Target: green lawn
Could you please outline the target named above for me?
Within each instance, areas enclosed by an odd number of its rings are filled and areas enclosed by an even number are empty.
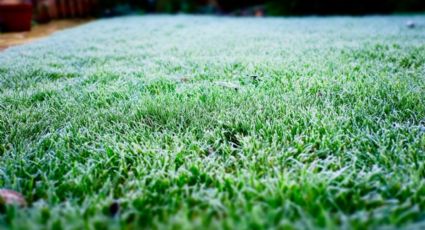
[[[0,205],[0,227],[19,229],[38,228],[66,229],[109,228],[242,229],[282,228],[287,229],[365,229],[410,227],[415,228],[425,227],[425,16],[268,18],[221,18],[193,16],[145,16],[101,20],[76,28],[57,33],[50,37],[30,44],[12,48],[0,53],[0,187],[22,192],[28,203],[26,207]],[[412,29],[405,26],[406,20],[413,20],[419,25]]]

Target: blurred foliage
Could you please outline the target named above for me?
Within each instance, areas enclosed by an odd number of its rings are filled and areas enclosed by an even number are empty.
[[[374,1],[366,0],[347,0],[343,1],[337,0],[273,0],[266,3],[268,14],[275,15],[291,15],[316,14],[320,15],[339,14],[348,14],[357,15],[362,14],[385,13],[425,11],[425,1],[421,0],[372,0]]]
[[[157,0],[156,3],[156,10],[160,12],[172,13],[181,11],[182,12],[190,13],[195,12],[199,6],[199,1],[193,0]]]
[[[260,5],[264,6],[268,15],[296,15],[315,14],[319,15],[340,14],[351,14],[353,15],[379,13],[410,12],[425,11],[425,0],[343,0],[345,1],[337,0],[103,0],[99,1],[101,9],[106,9],[110,10],[123,5],[130,6],[134,9],[142,9],[143,11],[154,12],[175,13],[179,12],[190,13],[213,13],[215,12],[230,13],[234,11]]]

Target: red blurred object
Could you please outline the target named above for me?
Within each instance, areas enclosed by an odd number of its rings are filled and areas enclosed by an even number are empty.
[[[66,0],[57,0],[57,3],[59,11],[59,15],[61,18],[65,18],[69,16],[68,14]]]
[[[31,29],[32,15],[32,4],[26,1],[8,0],[0,0],[0,24],[1,28],[5,31],[27,31]]]
[[[35,12],[35,19],[39,22],[47,22],[51,20],[52,19],[58,18],[58,9],[57,7],[56,0],[39,0],[34,3]]]
[[[67,0],[68,5],[68,9],[71,17],[73,18],[76,17],[76,7],[75,0]]]
[[[57,8],[58,6],[60,12],[59,14],[61,18],[70,18],[79,17],[83,16],[83,8],[82,10],[83,5],[82,4],[83,0],[57,0]]]
[[[77,16],[82,17],[84,15],[83,10],[83,1],[81,0],[77,1],[76,2]]]
[[[4,31],[26,31],[31,29],[31,20],[33,19],[40,23],[45,23],[55,19],[72,18],[87,17],[97,12],[97,0],[0,0],[0,29]]]

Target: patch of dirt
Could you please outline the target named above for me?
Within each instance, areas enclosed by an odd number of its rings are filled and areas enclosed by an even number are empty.
[[[18,45],[31,42],[38,39],[48,36],[57,31],[81,25],[91,21],[90,19],[69,19],[67,20],[57,20],[44,24],[36,25],[32,27],[31,31],[24,32],[20,32],[0,33],[0,51],[12,46]]]

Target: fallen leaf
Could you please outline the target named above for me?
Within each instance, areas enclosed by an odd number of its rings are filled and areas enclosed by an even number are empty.
[[[189,82],[190,79],[187,77],[181,77],[180,80],[183,84],[184,83]]]

